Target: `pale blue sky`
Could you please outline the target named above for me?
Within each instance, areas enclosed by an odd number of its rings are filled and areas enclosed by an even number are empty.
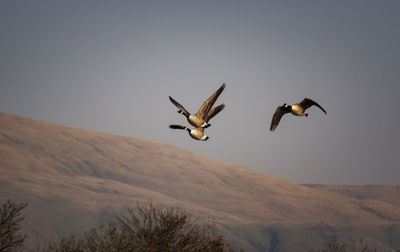
[[[204,156],[228,163],[243,166],[298,183],[353,184],[400,184],[399,112],[400,92],[400,1],[28,1],[0,0],[0,111],[102,132],[137,137],[175,145]],[[216,104],[225,103],[226,108],[211,121],[212,125],[205,133],[211,137],[207,142],[199,142],[190,138],[186,132],[168,129],[169,123],[189,125],[167,98],[171,95],[191,112],[195,112],[205,99],[223,83],[227,86]],[[286,115],[275,132],[269,132],[270,121],[276,107],[284,102],[293,103],[301,101],[306,96],[320,103],[327,111],[327,116],[315,107],[310,109],[308,119]]]

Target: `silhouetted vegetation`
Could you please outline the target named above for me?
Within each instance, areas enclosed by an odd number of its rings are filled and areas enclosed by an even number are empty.
[[[226,244],[222,235],[217,232],[213,226],[209,224],[203,225],[198,224],[188,213],[183,210],[176,208],[169,208],[149,202],[147,203],[139,203],[135,209],[127,207],[127,215],[120,217],[116,217],[116,220],[108,225],[95,228],[85,233],[83,238],[77,238],[71,235],[68,239],[63,239],[58,243],[52,242],[46,251],[56,251],[60,252],[75,251],[150,251],[224,251],[230,250]]]
[[[347,241],[339,241],[335,239],[329,243],[328,244],[326,248],[309,250],[309,252],[377,252],[378,250],[369,246],[368,243],[361,239],[356,240],[352,238],[349,238],[345,240]]]
[[[53,252],[115,252],[136,251],[153,252],[164,251],[168,252],[177,251],[217,251],[234,251],[225,241],[223,236],[210,223],[200,224],[187,212],[179,208],[171,208],[156,204],[151,201],[137,204],[136,208],[126,207],[127,214],[120,216],[116,216],[114,220],[107,225],[94,228],[86,232],[83,236],[77,237],[72,235],[57,242],[50,242],[43,248],[36,251]],[[28,236],[23,234],[20,223],[24,218],[22,210],[28,206],[24,203],[17,204],[8,199],[0,208],[0,251],[10,252],[21,251],[24,243]],[[362,239],[357,240],[349,238],[344,240],[333,240],[324,248],[308,250],[311,252],[375,252],[379,250],[370,246]]]
[[[5,251],[10,252],[15,251],[22,246],[24,241],[28,237],[21,232],[21,228],[20,223],[24,218],[22,211],[28,204],[22,203],[18,204],[14,203],[10,200],[7,200],[7,202],[3,203],[0,209],[0,251]]]

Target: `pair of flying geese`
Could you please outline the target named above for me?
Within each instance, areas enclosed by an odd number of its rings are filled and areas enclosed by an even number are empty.
[[[221,87],[206,100],[197,112],[196,114],[191,114],[180,104],[176,101],[170,96],[169,97],[170,101],[179,109],[177,112],[185,116],[190,124],[196,128],[191,129],[185,126],[179,125],[170,125],[169,127],[172,129],[176,129],[187,130],[192,138],[198,140],[205,141],[210,138],[204,134],[204,129],[212,125],[207,122],[217,114],[224,109],[225,105],[223,104],[217,106],[212,108],[217,99],[224,89],[226,85],[223,83]],[[304,100],[299,103],[289,105],[285,103],[281,106],[278,106],[273,116],[270,127],[270,130],[273,131],[276,129],[283,115],[290,113],[297,116],[303,116],[307,117],[309,115],[306,111],[308,108],[314,105],[320,108],[326,115],[326,112],[319,104],[312,100],[308,98],[304,98]]]

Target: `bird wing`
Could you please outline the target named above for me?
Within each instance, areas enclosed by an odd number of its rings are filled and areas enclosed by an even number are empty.
[[[183,106],[176,101],[170,96],[169,97],[170,101],[179,109],[186,115],[184,116],[189,116],[190,114]]]
[[[220,88],[209,97],[203,104],[198,111],[197,110],[196,116],[203,119],[207,116],[210,110],[219,96],[221,94],[225,87],[225,83],[223,83]]]
[[[274,131],[277,127],[283,115],[290,112],[290,110],[289,108],[285,108],[285,106],[278,106],[272,118],[270,128],[271,131]]]
[[[326,112],[319,104],[312,100],[308,98],[304,98],[304,99],[301,103],[300,101],[300,106],[305,110],[314,105],[318,107],[326,114]]]
[[[217,114],[224,109],[225,105],[223,104],[221,104],[216,107],[212,108],[207,115],[206,117],[205,115],[204,121],[207,122]]]

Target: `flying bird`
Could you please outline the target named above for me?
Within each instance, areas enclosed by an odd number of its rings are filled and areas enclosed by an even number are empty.
[[[211,109],[214,104],[219,96],[225,88],[225,83],[223,83],[220,88],[209,97],[203,104],[199,109],[196,114],[191,114],[180,104],[176,101],[170,96],[169,97],[170,101],[179,109],[177,112],[185,116],[190,124],[195,127],[198,128],[198,127],[205,128],[209,127],[211,124],[208,123],[208,121],[222,110],[226,105],[222,104],[218,106],[213,109]]]
[[[193,129],[190,129],[187,127],[179,125],[170,125],[169,127],[172,129],[181,129],[186,130],[188,131],[190,136],[195,139],[198,140],[203,141],[207,141],[209,137],[204,134],[204,128],[200,127],[197,127]],[[223,104],[220,105],[214,108],[205,116],[204,121],[207,122],[224,108],[226,106]]]
[[[318,107],[326,114],[326,112],[319,104],[312,100],[308,98],[304,98],[302,102],[291,105],[289,105],[285,103],[281,106],[278,106],[273,116],[270,127],[270,130],[273,131],[276,129],[283,115],[284,115],[290,112],[294,115],[299,116],[303,116],[307,117],[309,115],[306,111],[308,108],[314,105]]]
[[[192,129],[189,128],[185,126],[179,125],[170,125],[169,127],[172,129],[177,129],[186,130],[188,131],[190,136],[194,139],[202,141],[206,141],[210,138],[204,134],[204,128],[200,127],[199,127]]]

